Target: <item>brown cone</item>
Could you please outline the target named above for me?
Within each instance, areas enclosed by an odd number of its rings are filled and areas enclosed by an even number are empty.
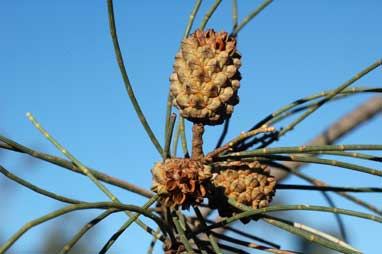
[[[170,78],[171,84],[170,90],[173,101],[173,105],[177,107],[183,117],[193,122],[211,125],[221,124],[225,119],[230,117],[233,111],[233,107],[240,101],[237,92],[240,85],[241,76],[238,70],[241,65],[241,55],[236,49],[236,39],[230,36],[225,32],[215,32],[212,28],[204,32],[199,29],[182,41],[180,49],[175,58],[174,70]]]
[[[270,171],[268,167],[261,165],[257,162],[248,164],[240,163],[236,166],[232,165],[227,167],[220,168],[214,175],[212,182],[215,189],[211,198],[216,200],[210,200],[215,208],[219,209],[219,214],[224,217],[232,215],[236,209],[227,204],[227,197],[231,198],[240,203],[255,209],[267,207],[271,201],[275,193],[275,189],[276,181],[274,177],[270,175]],[[224,197],[220,196],[224,193]]]
[[[176,206],[181,206],[186,209],[192,204],[196,202],[201,202],[204,196],[206,195],[205,182],[210,179],[211,175],[210,167],[203,164],[199,161],[189,159],[174,158],[170,159],[167,159],[163,162],[157,162],[152,170],[153,178],[153,183],[151,189],[155,192],[160,195],[162,202],[167,206],[175,207]]]

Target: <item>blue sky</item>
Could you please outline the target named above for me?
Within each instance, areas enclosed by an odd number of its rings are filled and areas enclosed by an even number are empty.
[[[21,143],[45,152],[60,155],[27,120],[25,113],[29,111],[41,122],[43,126],[83,163],[146,188],[151,184],[150,168],[160,159],[141,126],[128,99],[115,59],[107,23],[106,1],[19,1],[0,1],[0,69],[1,133]],[[233,137],[276,109],[298,98],[324,90],[335,88],[382,56],[382,34],[380,24],[381,2],[376,0],[364,1],[275,1],[238,35],[238,47],[243,56],[242,81],[239,93],[240,103],[235,109],[228,138]],[[150,124],[162,143],[163,137],[165,107],[173,59],[184,31],[194,1],[142,1],[115,1],[117,28],[126,65],[135,93]],[[86,178],[45,163],[36,163],[31,167],[18,159],[25,157],[3,152],[0,157],[1,165],[34,183],[52,191],[75,198],[94,201],[107,200]],[[3,239],[9,236],[26,222],[63,205],[32,193],[19,186],[12,186],[12,192],[1,194],[4,209],[0,209]],[[303,144],[339,117],[371,96],[361,95],[325,106],[275,145],[282,146]],[[366,253],[376,253],[381,229],[380,224],[346,217],[351,243]],[[381,180],[375,177],[324,166],[310,166],[305,172],[338,185],[381,186]],[[128,245],[131,253],[144,253],[151,239],[134,225],[114,246],[114,253],[122,253]],[[340,141],[342,143],[381,143],[381,117],[379,116]],[[37,249],[47,224],[32,230],[15,245],[14,252],[23,253]],[[231,30],[231,1],[224,1],[208,25],[216,30]],[[99,225],[101,233],[92,244],[96,251],[124,221],[124,215],[116,215]],[[298,196],[289,191],[281,191],[277,194],[292,204],[325,204],[319,193],[301,192]],[[323,229],[334,224],[333,215],[306,213],[295,213],[300,222]],[[382,76],[380,68],[359,81],[354,86],[381,87]],[[212,150],[222,127],[207,127],[205,137],[205,151]],[[143,199],[111,186],[112,191],[126,203],[144,203]],[[239,20],[243,19],[261,1],[239,1]],[[277,229],[274,240],[284,243],[283,247],[291,249],[294,245]],[[359,196],[381,207],[381,195],[361,194]],[[195,22],[197,26],[213,1],[204,1]],[[339,197],[336,201],[340,207],[364,211]],[[95,216],[97,212],[76,212],[83,223]],[[74,235],[79,225],[72,225],[68,230]],[[303,183],[297,179],[290,178],[287,183]],[[271,230],[265,227],[257,230],[262,234]],[[0,175],[0,183],[7,181]]]

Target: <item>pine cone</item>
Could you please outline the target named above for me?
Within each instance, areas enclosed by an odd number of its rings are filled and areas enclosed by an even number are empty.
[[[220,215],[224,217],[230,216],[235,213],[236,209],[227,204],[227,197],[231,198],[240,203],[251,207],[255,209],[266,207],[269,205],[275,192],[276,179],[270,175],[270,171],[268,167],[261,165],[257,163],[245,164],[241,163],[241,166],[230,166],[232,167],[218,169],[218,173],[214,173],[212,183],[215,188],[212,198],[212,207],[218,209]],[[225,197],[220,196],[224,193]]]
[[[173,99],[173,105],[177,107],[183,117],[195,123],[201,123],[209,125],[215,125],[223,123],[223,121],[231,116],[234,106],[240,101],[237,92],[240,85],[241,74],[238,70],[241,65],[241,55],[236,49],[236,39],[230,36],[225,32],[215,32],[212,28],[204,32],[199,29],[182,41],[180,49],[175,58],[174,70],[170,78],[171,84],[170,92]]]
[[[173,207],[181,205],[183,209],[188,209],[190,205],[196,202],[201,202],[203,198],[206,194],[206,190],[204,186],[205,182],[211,178],[211,167],[204,165],[199,161],[189,159],[173,158],[171,159],[167,159],[163,162],[157,162],[151,171],[153,175],[153,184],[150,190],[152,190],[161,196],[161,201],[167,206],[171,206]]]

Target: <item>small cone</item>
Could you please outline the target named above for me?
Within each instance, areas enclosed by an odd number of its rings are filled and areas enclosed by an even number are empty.
[[[241,163],[241,165],[218,169],[218,172],[214,174],[212,182],[214,188],[210,203],[213,207],[218,209],[219,213],[222,217],[230,216],[235,213],[235,209],[227,203],[227,198],[231,198],[240,203],[255,209],[267,207],[271,201],[275,193],[275,189],[276,181],[274,177],[270,175],[270,171],[268,167],[261,165],[257,163],[245,164]]]
[[[170,78],[171,83],[170,92],[173,99],[173,105],[177,107],[183,117],[195,123],[201,123],[209,125],[215,125],[223,123],[223,121],[231,116],[234,106],[240,101],[237,92],[240,85],[241,74],[238,70],[241,65],[241,55],[236,49],[236,39],[230,36],[225,32],[215,32],[212,28],[204,32],[199,29],[182,41],[180,49],[175,58],[174,70]]]
[[[173,158],[167,159],[163,162],[157,162],[151,171],[153,175],[153,183],[151,189],[153,191],[160,195],[162,202],[167,206],[171,207],[182,206],[182,208],[187,209],[194,203],[201,202],[206,193],[205,184],[211,177],[211,170],[209,166],[204,165],[199,161],[190,159]]]

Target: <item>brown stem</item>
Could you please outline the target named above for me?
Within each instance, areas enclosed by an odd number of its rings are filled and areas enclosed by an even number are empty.
[[[205,160],[208,161],[212,161],[212,159],[221,153],[227,150],[230,150],[234,145],[243,140],[244,140],[249,137],[254,136],[261,133],[273,132],[275,129],[274,127],[268,127],[264,126],[259,128],[245,133],[246,132],[241,133],[241,134],[224,145],[217,148],[211,152],[206,155]]]
[[[203,138],[202,138],[204,131],[204,125],[201,123],[194,123],[193,126],[192,131],[193,135],[192,142],[192,159],[195,160],[202,160],[204,156],[203,149]]]

